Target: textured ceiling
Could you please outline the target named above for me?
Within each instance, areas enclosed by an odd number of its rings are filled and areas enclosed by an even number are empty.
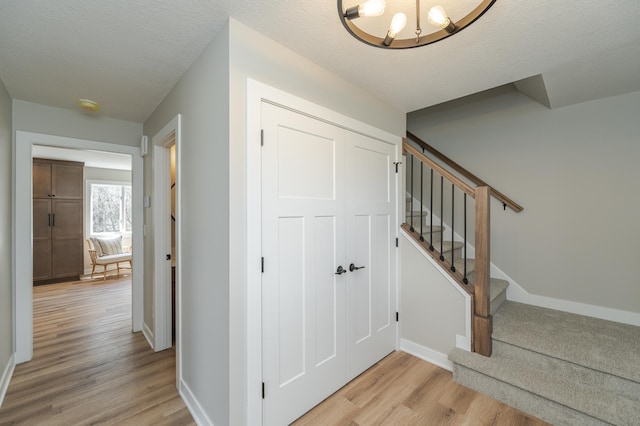
[[[177,2],[173,0],[0,0],[0,77],[13,98],[49,105],[73,108],[77,98],[83,97],[99,100],[104,115],[140,122],[144,121],[230,16],[286,46],[390,103],[400,110],[409,112],[540,74],[552,107],[640,90],[640,0],[539,0],[535,1],[499,0],[481,19],[465,30],[436,44],[416,49],[393,51],[366,46],[347,34],[338,18],[335,0],[234,0]],[[415,7],[414,0],[395,0],[394,5],[406,1],[409,9]],[[423,1],[423,10],[431,6]]]

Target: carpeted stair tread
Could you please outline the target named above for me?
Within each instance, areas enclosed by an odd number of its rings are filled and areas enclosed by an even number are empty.
[[[500,293],[506,290],[509,285],[509,282],[505,280],[496,278],[490,278],[490,298],[492,302],[498,295]]]
[[[596,370],[640,383],[640,327],[603,320],[514,302],[507,302],[494,314],[493,329],[493,339]]]
[[[447,253],[451,251],[452,246],[454,250],[459,249],[460,249],[464,246],[464,242],[456,241],[452,243],[451,241],[443,241],[442,243],[443,247],[442,251],[443,253]],[[438,246],[435,248],[438,250],[440,249],[440,245],[438,241]]]
[[[468,275],[475,271],[475,259],[468,258],[466,262],[466,269],[467,275]],[[457,259],[454,263],[455,268],[461,273],[464,274],[464,260],[462,257],[461,259]]]
[[[623,425],[631,425],[640,423],[640,404],[627,398],[593,387],[562,378],[552,373],[529,367],[519,362],[496,355],[486,357],[459,349],[454,349],[448,357],[451,361],[462,366],[547,399],[606,422]]]

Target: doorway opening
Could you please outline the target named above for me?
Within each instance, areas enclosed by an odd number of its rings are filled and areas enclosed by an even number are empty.
[[[141,265],[144,251],[142,229],[142,192],[143,164],[137,147],[26,132],[16,131],[14,166],[15,185],[13,194],[14,208],[13,225],[14,233],[13,262],[15,269],[13,284],[15,323],[15,339],[16,363],[29,361],[33,355],[33,267],[32,234],[33,213],[32,200],[33,176],[32,167],[34,146],[44,146],[82,150],[101,151],[129,155],[131,160],[132,168],[131,186],[132,190],[132,230],[131,235],[133,263]],[[143,299],[143,268],[136,268],[131,274],[132,288],[131,294],[132,302],[132,331],[140,331],[142,327]]]
[[[175,341],[176,363],[176,380],[180,384],[181,370],[181,333],[180,329],[181,307],[181,221],[180,159],[181,157],[180,126],[181,117],[178,115],[152,138],[153,170],[153,200],[152,205],[154,240],[153,319],[154,331],[151,337],[155,352],[171,348]]]

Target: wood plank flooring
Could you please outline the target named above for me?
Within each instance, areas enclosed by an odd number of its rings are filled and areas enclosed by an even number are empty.
[[[0,413],[0,425],[190,425],[194,422],[175,388],[175,355],[172,349],[154,354],[141,333],[131,333],[131,284],[129,279],[112,279],[74,282],[34,287],[34,359],[17,366]],[[299,419],[294,425],[337,425],[354,426],[387,425],[544,425],[547,424],[453,382],[451,373],[405,353],[394,352]]]
[[[131,283],[129,278],[108,280],[82,281],[38,286],[34,288],[34,356],[32,360],[16,367],[0,412],[0,425],[78,425],[101,424],[136,425],[189,425],[194,423],[175,387],[175,353],[171,350],[153,353],[142,334],[131,332]]]
[[[364,426],[373,425],[470,425],[479,426],[498,425],[511,426],[515,425],[540,426],[548,424],[540,420],[454,382],[450,372],[403,352],[394,352],[338,391],[295,422],[294,426],[323,425]]]

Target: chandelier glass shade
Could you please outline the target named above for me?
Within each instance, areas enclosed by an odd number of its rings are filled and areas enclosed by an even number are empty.
[[[393,1],[377,0],[359,0],[337,0],[338,11],[341,21],[348,32],[357,39],[369,45],[381,48],[396,49],[403,49],[424,46],[439,41],[459,32],[477,20],[493,5],[496,0],[473,0],[457,1],[445,6],[451,10],[446,10],[434,1],[408,0],[397,0]],[[428,24],[423,29],[422,23]]]

